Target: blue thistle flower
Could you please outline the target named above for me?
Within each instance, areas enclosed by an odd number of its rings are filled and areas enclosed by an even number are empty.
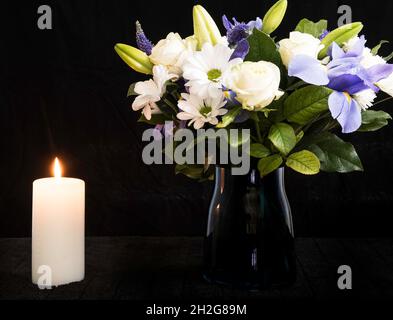
[[[136,40],[138,48],[144,52],[148,55],[150,55],[152,51],[153,45],[151,41],[147,38],[143,30],[139,21],[136,21]]]

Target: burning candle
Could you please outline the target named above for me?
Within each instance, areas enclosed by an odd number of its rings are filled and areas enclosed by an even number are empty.
[[[61,176],[61,165],[56,157],[54,167],[54,177],[40,179],[33,182],[32,233],[32,282],[42,288],[49,288],[84,280],[85,258],[84,248],[85,244],[85,184],[83,180],[71,178],[65,178]]]

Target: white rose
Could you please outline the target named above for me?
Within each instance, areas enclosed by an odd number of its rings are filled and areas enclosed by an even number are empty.
[[[169,33],[166,38],[161,40],[153,47],[151,55],[149,57],[152,63],[156,65],[162,65],[167,67],[170,73],[174,73],[178,75],[182,75],[182,67],[185,61],[192,52],[196,50],[196,39],[195,42],[191,36],[185,40],[182,39],[178,33]]]
[[[300,54],[309,56],[314,58],[318,58],[318,53],[325,47],[322,45],[320,40],[312,36],[312,35],[296,31],[290,33],[290,39],[284,39],[279,42],[279,51],[284,65],[287,67],[293,57]]]
[[[282,96],[283,92],[279,90],[280,78],[280,70],[275,64],[264,61],[257,62],[244,62],[236,65],[229,69],[224,75],[223,80],[224,86],[228,88],[236,93],[236,98],[243,106],[246,110],[258,111],[269,105],[272,101]]]

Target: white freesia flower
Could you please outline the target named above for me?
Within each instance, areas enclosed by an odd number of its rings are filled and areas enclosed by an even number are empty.
[[[292,58],[297,55],[306,55],[317,59],[319,53],[324,47],[320,40],[308,34],[295,31],[290,33],[289,39],[284,39],[279,42],[279,51],[284,65],[285,65],[287,68]]]
[[[172,33],[174,32],[168,34],[166,38],[161,40],[153,47],[151,55],[149,57],[151,62],[156,65],[163,65],[168,68],[169,72],[176,74],[180,76],[182,73],[182,68],[183,64],[190,55],[196,50],[197,42],[195,38],[189,37],[184,40],[181,37],[178,33]]]
[[[204,99],[197,95],[183,93],[182,96],[183,99],[178,102],[178,106],[182,111],[177,114],[178,119],[183,120],[191,120],[188,124],[189,126],[193,124],[195,129],[199,129],[203,127],[205,123],[209,123],[213,125],[217,125],[218,121],[217,117],[226,114],[228,110],[223,108],[225,106],[226,102],[223,97],[219,97],[213,98],[209,97]]]
[[[242,104],[244,109],[257,111],[262,109],[270,104],[274,100],[280,98],[283,94],[283,92],[279,90],[280,78],[280,70],[276,65],[270,62],[262,61],[257,62],[244,62],[232,67],[224,76],[224,86],[228,88],[236,93],[236,99]]]
[[[168,80],[175,79],[177,76],[174,74],[170,74],[166,68],[162,65],[158,65],[153,67],[153,78],[146,81],[136,83],[134,90],[138,95],[135,99],[132,105],[132,110],[137,111],[143,108],[142,112],[146,119],[150,120],[152,114],[156,114],[161,112],[156,103],[161,100],[161,98],[165,91],[165,84]]]
[[[205,43],[203,46],[201,51],[194,52],[192,56],[190,56],[184,65],[183,70],[183,76],[187,81],[186,86],[190,88],[190,93],[194,95],[198,95],[202,98],[206,98],[210,97],[217,98],[222,96],[222,75],[231,67],[242,62],[242,59],[238,58],[230,60],[233,50],[227,46],[222,44],[213,45],[209,43]]]
[[[353,97],[358,104],[360,105],[363,110],[365,110],[372,106],[377,96],[375,92],[374,91],[370,89],[366,89],[366,90],[361,91],[353,95]]]

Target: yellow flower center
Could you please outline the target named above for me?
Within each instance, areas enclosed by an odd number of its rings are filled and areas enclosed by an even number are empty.
[[[348,92],[344,92],[344,94],[346,97],[348,101],[349,104],[351,101],[351,97],[349,93]]]
[[[222,73],[219,69],[210,69],[212,70],[208,71],[207,75],[209,80],[215,82],[217,82],[220,77],[221,77]]]

